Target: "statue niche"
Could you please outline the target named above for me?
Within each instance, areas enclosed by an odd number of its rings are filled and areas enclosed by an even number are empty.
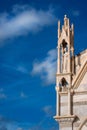
[[[61,60],[60,58],[61,64],[61,72],[65,73],[68,72],[68,46],[67,41],[66,43],[64,39],[63,41],[60,48],[61,49],[60,52]]]
[[[59,85],[61,89],[62,93],[64,91],[67,91],[67,84],[68,84],[65,78],[63,77],[60,82]]]

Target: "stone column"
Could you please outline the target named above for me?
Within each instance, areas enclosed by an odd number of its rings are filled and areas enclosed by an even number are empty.
[[[58,39],[60,36],[60,21],[58,21]]]
[[[56,87],[56,116],[59,116],[60,114],[60,98],[59,91],[59,87]]]
[[[71,95],[70,88],[68,88],[68,115],[71,115]]]
[[[61,49],[62,53],[61,51],[62,55],[61,62],[62,60],[61,65],[61,71],[63,74],[63,68],[64,64],[63,66],[64,62],[63,64],[64,59],[63,50],[63,46],[61,44],[62,51]]]
[[[60,47],[58,47],[58,67],[57,65],[58,71],[58,75],[60,72]]]
[[[70,61],[71,63],[70,58],[70,45],[69,43],[68,50],[68,70],[69,74],[71,71],[71,64]]]
[[[72,72],[74,75],[75,71],[75,67],[74,63],[75,65],[74,58],[74,48],[70,51],[72,51]]]

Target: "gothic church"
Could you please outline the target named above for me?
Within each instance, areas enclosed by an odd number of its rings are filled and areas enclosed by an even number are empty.
[[[77,55],[74,54],[74,24],[70,25],[69,18],[68,19],[66,15],[64,17],[64,24],[61,29],[60,22],[59,20],[58,23],[58,57],[57,64],[56,83],[56,116],[54,116],[55,120],[58,121],[59,125],[59,130],[87,130],[87,49],[83,51]]]

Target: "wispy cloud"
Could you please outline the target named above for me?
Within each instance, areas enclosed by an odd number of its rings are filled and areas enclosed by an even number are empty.
[[[35,124],[33,126],[29,128],[29,130],[44,130],[44,128],[45,128],[45,130],[54,130],[58,128],[58,126],[56,125],[56,123],[54,124],[54,122],[52,121],[52,117],[53,117],[53,107],[49,105],[48,106],[43,107],[43,109],[42,109],[45,112],[45,115],[42,119],[38,124]],[[45,127],[44,127],[45,126]]]
[[[28,70],[22,65],[20,65],[14,69],[17,69],[15,70],[21,72],[22,73],[29,74]]]
[[[73,10],[72,12],[73,16],[78,17],[80,15],[80,11],[78,10]]]
[[[27,96],[23,91],[20,93],[20,97],[23,98],[27,98]]]
[[[53,114],[53,109],[51,105],[47,105],[49,106],[45,106],[43,109],[43,110],[45,113],[47,117],[51,117]]]
[[[44,130],[44,128],[41,126],[40,126],[37,125],[33,127],[28,129],[29,130]],[[52,126],[51,126],[48,128],[47,129],[45,126],[45,130],[53,130],[58,129],[58,127]],[[51,123],[50,121],[49,124]],[[46,123],[46,122],[45,121],[45,123]],[[53,123],[53,125],[54,125],[54,124]]]
[[[5,118],[4,116],[0,115],[0,130],[28,130],[28,128],[32,125],[28,122],[19,122],[12,120],[8,119],[10,118]]]
[[[5,90],[2,88],[0,88],[0,92],[3,92]]]
[[[15,66],[4,63],[0,64],[5,68],[12,70],[17,71],[24,74],[29,74],[29,72],[27,68],[23,65],[20,64]],[[1,91],[1,90],[0,89],[0,91]]]
[[[24,130],[21,128],[17,128],[17,130]]]
[[[7,97],[4,93],[0,93],[0,99],[6,99]]]
[[[43,81],[47,84],[54,84],[55,82],[56,67],[56,56],[57,58],[56,54],[56,50],[54,49],[52,50],[51,50],[47,53],[47,57],[44,59],[42,59],[44,60],[40,62],[38,61],[34,62],[33,66],[32,75],[40,75],[41,79],[43,79]]]
[[[4,93],[4,89],[2,88],[0,88],[0,99],[6,99],[7,97],[8,96]],[[1,117],[0,116],[0,118],[1,118]]]
[[[6,13],[0,14],[0,40],[3,40],[11,38],[18,36],[25,35],[32,32],[32,33],[37,32],[43,28],[44,26],[48,26],[52,24],[56,21],[56,18],[54,14],[52,9],[48,9],[47,11],[41,10],[37,10],[34,8],[26,6],[14,6],[14,7],[10,13]]]
[[[0,130],[8,130],[5,126],[1,126],[3,127],[0,127]]]

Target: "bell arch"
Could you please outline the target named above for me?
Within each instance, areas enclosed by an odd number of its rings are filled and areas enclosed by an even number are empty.
[[[67,89],[67,85],[68,83],[64,77],[60,80],[59,84],[61,92],[62,91],[68,90]]]
[[[62,43],[63,50],[63,52],[65,48],[67,52],[68,50],[68,43],[64,40],[66,39],[63,39],[61,45]]]

